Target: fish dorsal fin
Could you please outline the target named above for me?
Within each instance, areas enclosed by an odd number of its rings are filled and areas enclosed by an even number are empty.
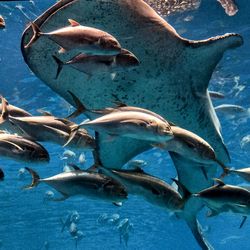
[[[72,19],[68,19],[69,22],[72,27],[80,26],[80,24],[76,21]]]
[[[217,186],[224,186],[225,184],[223,181],[217,178],[212,179],[217,183]]]

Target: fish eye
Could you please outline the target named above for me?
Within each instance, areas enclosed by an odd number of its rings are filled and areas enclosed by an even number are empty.
[[[138,126],[143,127],[147,127],[146,123],[142,122],[138,124],[140,125]]]

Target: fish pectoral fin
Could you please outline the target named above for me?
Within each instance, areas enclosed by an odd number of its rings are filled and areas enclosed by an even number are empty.
[[[22,151],[24,151],[24,149],[18,145],[12,142],[8,141],[9,140],[0,139],[0,141],[7,143],[13,146],[19,150]]]
[[[247,216],[243,216],[242,222],[241,223],[239,227],[239,229],[242,228],[247,218]]]
[[[48,129],[53,131],[60,135],[60,136],[64,137],[68,137],[69,135],[69,134],[59,129],[57,129],[53,127],[47,125],[43,125],[43,127],[48,128]]]
[[[72,27],[81,26],[79,25],[81,24],[76,21],[72,19],[68,19],[69,22]]]
[[[123,205],[122,202],[112,202],[115,206],[120,207]]]

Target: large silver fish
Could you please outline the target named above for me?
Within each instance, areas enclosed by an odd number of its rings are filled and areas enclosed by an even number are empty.
[[[138,195],[141,196],[149,202],[160,207],[165,209],[169,211],[179,212],[183,208],[185,204],[185,200],[172,186],[158,178],[151,175],[145,173],[142,169],[138,168],[133,170],[123,170],[111,169],[105,168],[100,166],[99,168],[101,172],[115,179],[119,182],[126,187],[128,194]]]
[[[239,213],[247,216],[250,212],[250,192],[246,189],[238,186],[228,185],[221,181],[222,180],[217,180],[217,185],[213,186],[201,191],[193,196],[201,198],[212,211],[212,215],[211,213],[210,216],[214,216],[222,212],[229,212],[231,211],[235,213]]]
[[[140,140],[146,140],[156,142],[164,142],[169,140],[173,137],[173,133],[170,126],[168,122],[161,120],[154,116],[147,114],[143,112],[129,111],[122,111],[120,112],[114,112],[95,119],[95,120],[84,122],[76,126],[72,126],[72,130],[78,129],[79,127],[83,127],[90,128],[101,133],[106,133],[111,135],[128,137],[133,138]]]
[[[30,162],[49,162],[50,158],[48,153],[46,149],[40,144],[36,142],[32,141],[16,135],[9,134],[3,133],[5,132],[0,131],[0,155],[1,157],[5,157],[19,161]]]
[[[66,62],[62,62],[60,59],[53,55],[53,57],[58,66],[57,74],[56,75],[56,79],[58,78],[61,71],[63,67],[68,66],[86,74],[90,77],[97,74],[106,73],[116,73],[120,71],[127,71],[133,69],[139,65],[139,61],[133,53],[124,49],[122,49],[120,53],[114,56],[112,55],[94,55],[80,54],[74,57],[70,60]]]
[[[34,22],[45,31],[49,32],[52,26],[58,29],[65,25],[65,16],[70,16],[86,26],[97,27],[111,33],[121,42],[121,46],[133,52],[140,61],[140,67],[128,74],[120,71],[113,80],[109,74],[89,79],[81,73],[68,67],[61,74],[60,80],[54,80],[57,69],[55,63],[48,59],[57,52],[58,47],[47,39],[36,42],[28,51],[23,47],[29,42],[33,35],[31,26],[27,27],[22,38],[22,50],[25,61],[34,73],[56,92],[72,104],[76,106],[68,90],[77,95],[80,100],[92,109],[101,109],[112,106],[113,94],[120,100],[130,106],[139,106],[157,113],[181,127],[193,132],[206,140],[213,148],[217,157],[221,162],[226,163],[230,160],[220,133],[220,125],[208,94],[207,90],[210,79],[214,69],[226,51],[242,45],[243,41],[242,37],[236,34],[227,34],[200,41],[193,41],[181,38],[172,27],[142,0],[98,0],[94,1],[82,0],[63,0],[54,5]],[[116,138],[111,144],[106,134],[100,134],[96,136],[98,147],[98,155],[103,166],[113,168],[120,168],[128,161],[136,155],[151,147],[150,143],[123,137]],[[192,192],[197,192],[214,184],[210,178],[215,177],[216,167],[212,167],[207,170],[208,179],[206,179],[200,167],[194,168],[190,172],[190,166],[194,166],[194,162],[179,156],[175,153],[170,153],[178,173],[179,180]],[[196,215],[203,204],[195,199],[190,199],[185,208],[184,218],[191,229],[197,241],[203,249],[209,249],[209,245],[202,234]],[[90,114],[89,118],[94,120],[95,116]]]
[[[165,142],[157,144],[154,144],[155,146],[180,155],[186,159],[197,162],[206,166],[210,166],[217,163],[223,168],[224,174],[228,174],[229,170],[223,163],[216,159],[216,156],[214,150],[209,143],[207,143],[204,139],[188,130],[181,128],[177,126],[170,126],[173,133],[173,138]]]
[[[79,50],[83,53],[98,55],[116,55],[121,51],[121,47],[118,41],[113,36],[108,33],[98,29],[91,27],[82,26],[77,22],[75,20],[69,19],[70,26],[69,26],[52,31],[48,33],[43,33],[40,29],[35,23],[31,23],[32,28],[34,33],[32,38],[29,43],[25,47],[26,49],[30,47],[39,37],[43,36],[47,37],[52,40],[56,43],[61,46],[61,50],[59,52],[63,53],[70,50]]]
[[[85,170],[79,170],[68,172],[61,173],[57,175],[48,178],[42,179],[39,176],[35,171],[29,168],[26,168],[32,176],[32,181],[31,185],[25,187],[27,190],[36,186],[40,183],[45,183],[50,186],[56,189],[63,196],[61,200],[64,200],[72,196],[81,195],[86,196],[92,199],[101,199],[116,203],[122,202],[127,199],[127,192],[124,186],[115,180],[102,174],[84,171]]]
[[[16,117],[10,116],[8,109],[8,106],[4,98],[2,100],[2,107],[3,105],[1,120],[1,124],[7,123],[5,127],[9,126],[9,130],[10,130],[30,139],[38,141],[49,141],[60,145],[64,145],[68,141],[70,132],[71,132],[70,126],[76,125],[75,124],[65,119],[59,119],[53,116],[38,116]],[[91,149],[95,148],[95,142],[94,138],[89,135],[86,130],[82,129],[78,130],[74,137],[68,145],[68,146],[73,147]]]

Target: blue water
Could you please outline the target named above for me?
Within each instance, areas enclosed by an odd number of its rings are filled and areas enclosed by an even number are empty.
[[[77,249],[180,249],[184,250],[199,249],[184,221],[177,219],[174,215],[170,215],[158,208],[147,203],[140,197],[132,197],[120,208],[101,201],[95,201],[84,198],[72,198],[63,202],[54,202],[44,201],[45,193],[50,190],[55,192],[46,185],[39,185],[36,189],[23,191],[21,187],[30,182],[30,175],[19,176],[18,170],[28,164],[2,159],[1,164],[6,176],[4,182],[0,183],[0,249],[27,249],[31,250],[46,249],[76,249],[75,241],[67,229],[61,233],[62,226],[60,220],[66,218],[69,212],[75,210],[81,215],[77,228],[84,233],[84,237],[78,242]],[[167,19],[183,37],[193,39],[203,39],[228,32],[235,32],[241,34],[244,39],[244,46],[235,50],[227,51],[215,71],[210,83],[210,89],[223,92],[227,97],[223,100],[214,101],[215,106],[225,103],[235,104],[250,108],[250,88],[247,84],[250,80],[250,8],[247,0],[236,1],[240,10],[235,17],[227,17],[216,0],[204,0],[198,10],[170,16]],[[1,82],[0,93],[7,98],[9,102],[34,114],[38,114],[36,110],[42,108],[51,112],[56,116],[65,117],[72,108],[31,73],[23,60],[20,50],[20,41],[22,32],[28,22],[28,18],[33,19],[49,7],[53,1],[45,0],[35,1],[35,6],[29,3],[22,3],[25,15],[15,7],[18,3],[0,3],[0,13],[5,17],[7,28],[0,31],[0,70]],[[205,236],[216,249],[249,249],[250,222],[247,220],[243,228],[239,229],[241,219],[240,215],[222,214],[213,218],[206,218],[204,210],[199,213],[199,218],[203,227]],[[250,161],[250,143],[241,140],[250,133],[248,114],[241,115],[236,113],[234,117],[219,113],[224,139],[232,159],[232,166],[238,168],[247,166]],[[169,156],[162,151],[154,149],[137,157],[147,162],[147,171],[168,181],[175,176],[175,171]],[[41,177],[47,177],[61,172],[65,164],[61,157],[65,149],[49,143],[43,143],[50,153],[51,158],[50,165],[29,165],[37,170]],[[129,234],[127,248],[124,241],[120,242],[119,229],[110,222],[100,224],[97,219],[104,213],[111,215],[118,213],[121,219],[128,218],[133,227]],[[239,178],[226,178],[227,183],[244,184]],[[86,167],[90,165],[92,160],[90,154],[86,152]],[[77,158],[68,160],[77,162],[80,151],[75,151]]]

